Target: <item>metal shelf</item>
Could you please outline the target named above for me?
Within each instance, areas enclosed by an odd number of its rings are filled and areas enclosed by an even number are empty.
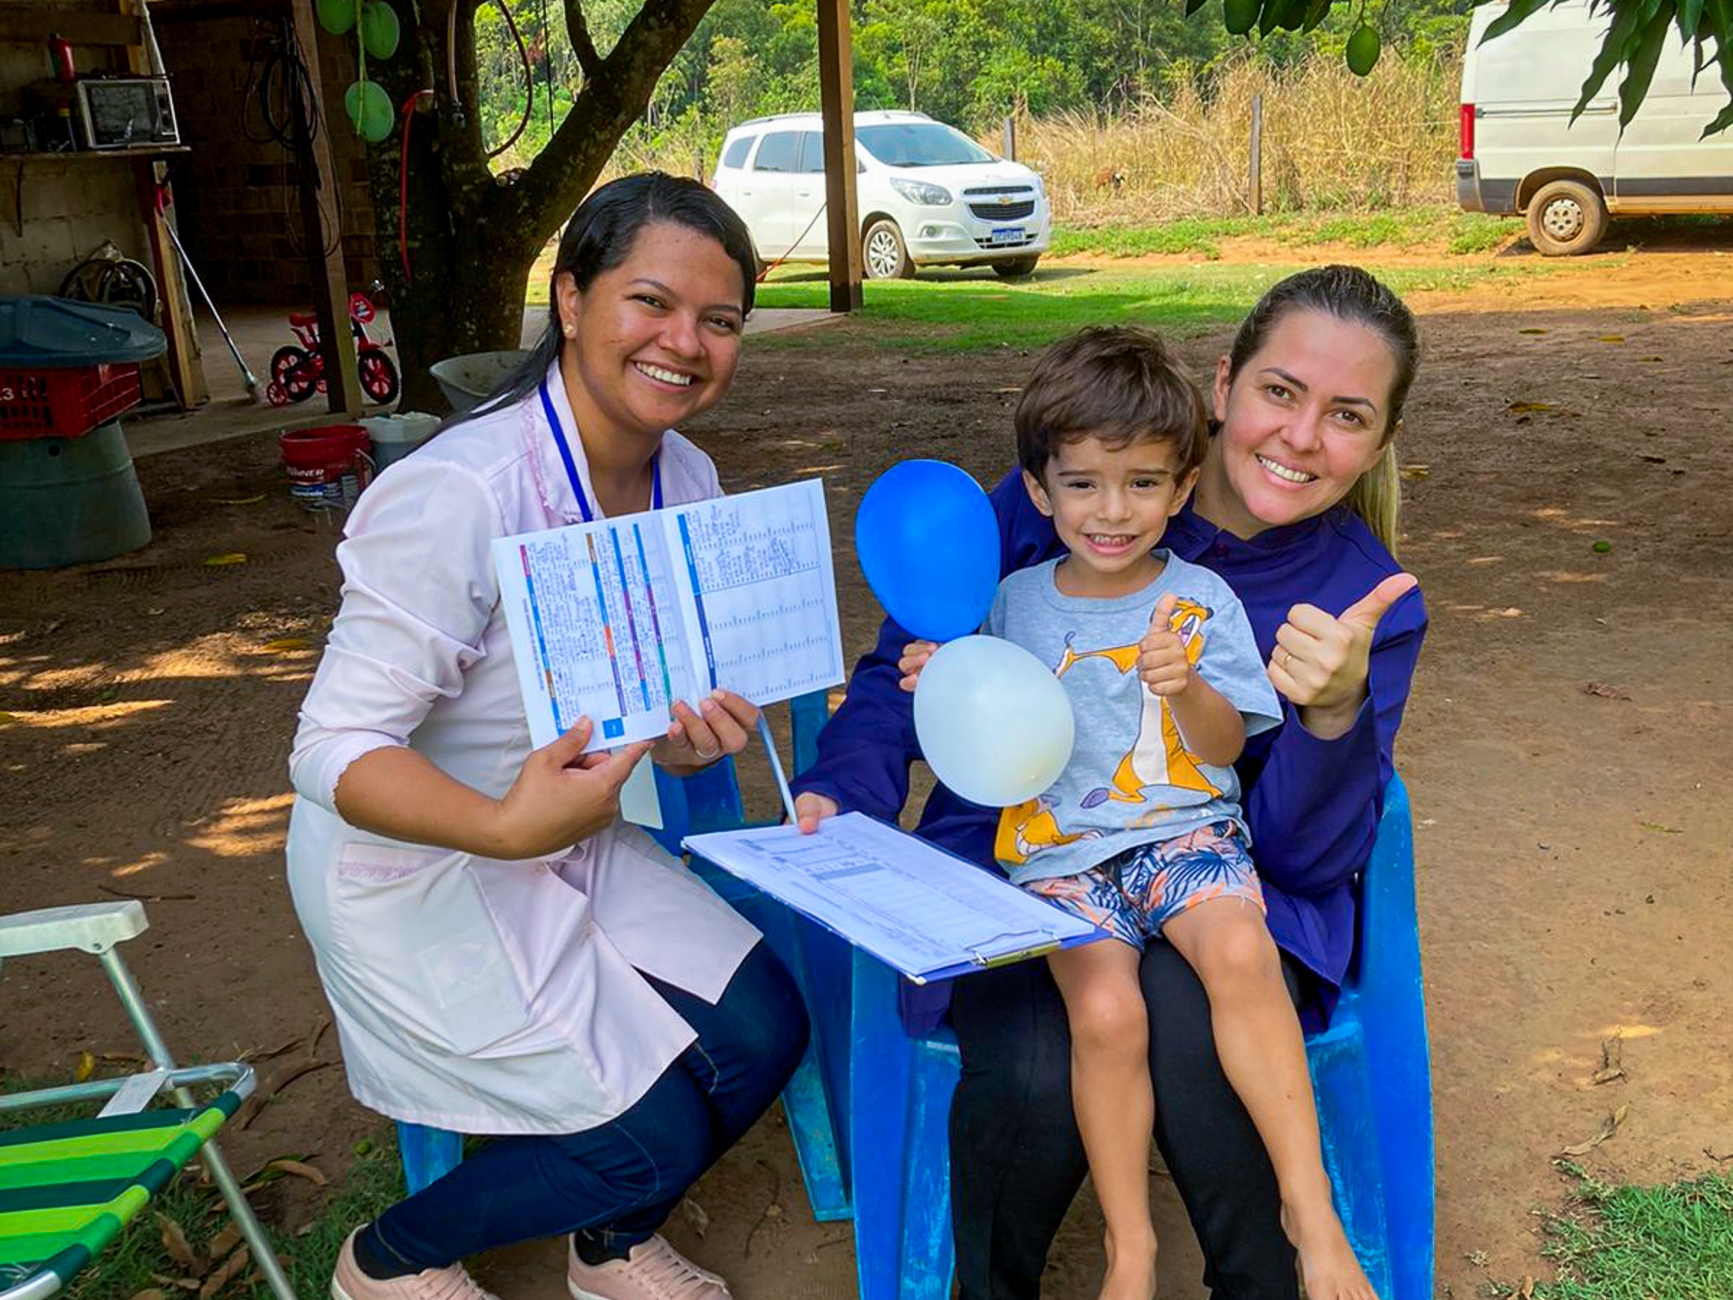
[[[192,147],[185,145],[154,145],[148,146],[97,150],[85,149],[57,151],[0,152],[0,163],[8,162],[65,161],[93,158],[130,158],[153,157],[190,153]]]

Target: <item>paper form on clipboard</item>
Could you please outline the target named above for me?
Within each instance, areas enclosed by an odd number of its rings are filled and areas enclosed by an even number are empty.
[[[1104,931],[987,871],[915,837],[857,812],[827,819],[809,836],[792,825],[690,835],[684,842],[693,853],[740,877],[921,984],[1107,937]]]

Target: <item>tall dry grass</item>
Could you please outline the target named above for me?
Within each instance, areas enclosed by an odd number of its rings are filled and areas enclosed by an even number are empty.
[[[1017,123],[1017,157],[1043,174],[1059,221],[1074,225],[1204,215],[1229,215],[1250,212],[1249,143],[1253,96],[1262,94],[1262,186],[1265,211],[1375,209],[1447,202],[1453,193],[1459,64],[1399,58],[1390,50],[1369,78],[1357,78],[1339,57],[1317,53],[1290,69],[1275,69],[1243,56],[1206,75],[1183,78],[1161,101],[1151,98],[1125,116],[1074,112]]]

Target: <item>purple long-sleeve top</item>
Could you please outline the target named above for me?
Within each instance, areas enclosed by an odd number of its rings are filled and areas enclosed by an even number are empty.
[[[1294,706],[1283,700],[1284,724],[1250,738],[1236,766],[1246,795],[1244,808],[1267,904],[1269,927],[1277,943],[1316,976],[1301,1015],[1309,1030],[1326,1023],[1352,954],[1358,873],[1368,859],[1393,766],[1393,748],[1428,620],[1417,589],[1397,600],[1378,625],[1370,655],[1369,697],[1348,732],[1332,740],[1319,739],[1299,723]],[[1270,529],[1247,541],[1209,524],[1188,506],[1169,526],[1162,545],[1224,577],[1244,604],[1261,653],[1267,662],[1290,607],[1306,602],[1337,616],[1400,567],[1359,518],[1341,507],[1300,523]],[[912,697],[898,687],[897,661],[912,635],[887,618],[874,649],[857,662],[844,702],[820,736],[818,761],[794,782],[795,789],[828,795],[840,805],[894,823],[908,796],[910,763],[922,757],[913,725]],[[961,856],[994,869],[993,845],[999,810],[971,804],[940,785],[926,802],[916,833]],[[1063,553],[1050,520],[1036,511],[1015,471],[990,493],[1001,531],[1002,572],[1009,573]],[[948,988],[905,988],[904,1014],[912,1030],[931,1028],[945,1013]]]

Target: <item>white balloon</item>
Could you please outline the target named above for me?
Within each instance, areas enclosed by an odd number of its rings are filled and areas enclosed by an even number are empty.
[[[913,699],[915,728],[926,761],[940,781],[963,799],[986,806],[1011,806],[1037,796],[1057,779],[1072,754],[1076,723],[1068,697],[1052,671],[1022,647],[996,637],[970,635],[943,644],[921,672]]]

